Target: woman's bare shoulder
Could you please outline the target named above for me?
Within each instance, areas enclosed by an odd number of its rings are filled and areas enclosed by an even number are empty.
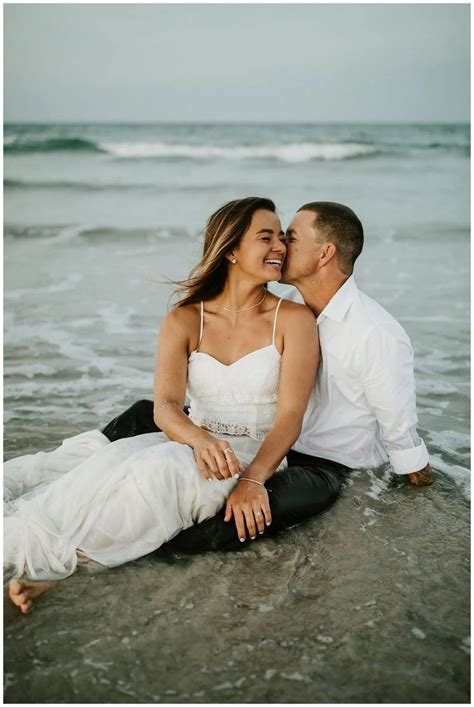
[[[200,303],[193,304],[176,307],[169,311],[163,319],[160,329],[170,330],[176,333],[180,333],[188,335],[193,332],[196,327],[199,329],[200,317]]]
[[[296,302],[290,300],[282,299],[280,310],[284,317],[294,319],[296,318],[300,321],[305,321],[314,322],[315,317],[311,309],[307,305]]]
[[[307,337],[318,339],[316,318],[311,309],[306,305],[283,299],[280,307],[281,317],[281,329],[284,339],[288,337],[300,340]]]

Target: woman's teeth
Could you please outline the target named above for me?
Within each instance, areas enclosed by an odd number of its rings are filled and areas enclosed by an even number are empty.
[[[282,263],[282,261],[278,259],[268,259],[264,261],[267,264],[277,265],[281,267]]]

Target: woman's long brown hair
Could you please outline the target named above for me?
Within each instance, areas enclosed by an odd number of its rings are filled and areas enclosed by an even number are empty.
[[[250,225],[253,215],[258,210],[263,209],[276,213],[275,204],[270,199],[257,197],[247,197],[229,202],[212,214],[208,220],[206,227],[202,258],[192,270],[189,276],[186,280],[175,282],[176,287],[175,294],[181,295],[181,300],[173,306],[180,307],[205,300],[213,299],[223,291],[226,280],[229,263],[225,257],[233,248],[237,246]]]

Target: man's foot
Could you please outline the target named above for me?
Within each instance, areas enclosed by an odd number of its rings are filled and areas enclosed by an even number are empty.
[[[44,593],[55,588],[58,583],[53,581],[35,582],[13,579],[9,583],[8,592],[11,600],[20,610],[24,614],[29,613],[33,607],[33,600]]]

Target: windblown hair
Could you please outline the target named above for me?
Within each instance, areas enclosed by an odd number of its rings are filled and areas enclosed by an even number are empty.
[[[348,275],[352,274],[355,261],[362,251],[364,240],[363,226],[356,214],[347,206],[332,202],[311,202],[300,207],[297,211],[313,211],[315,215],[314,227],[318,229],[326,239],[332,242],[336,247],[336,257],[341,270]]]
[[[222,292],[227,278],[229,263],[225,256],[231,252],[233,248],[237,246],[250,225],[254,213],[261,208],[276,213],[275,204],[270,199],[255,197],[248,197],[229,202],[212,214],[208,220],[206,227],[202,258],[192,270],[187,280],[175,282],[176,287],[175,294],[180,294],[181,298],[175,307],[180,307],[193,303],[214,298]]]

